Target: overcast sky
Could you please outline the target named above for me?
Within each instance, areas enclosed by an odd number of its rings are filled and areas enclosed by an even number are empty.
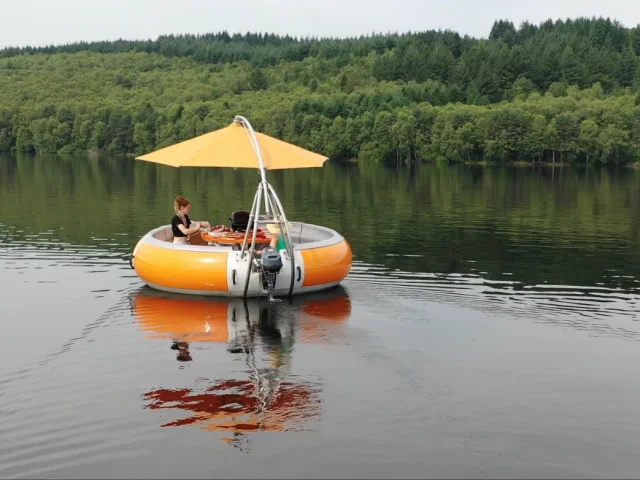
[[[525,19],[537,24],[548,18],[608,16],[630,27],[640,23],[640,0],[498,0],[490,1],[468,0],[210,0],[2,0],[0,14],[0,47],[13,46],[59,44],[80,41],[111,40],[119,38],[134,39],[155,39],[159,35],[173,33],[201,33],[225,30],[232,32],[269,32],[299,36],[350,36],[372,33],[401,32],[434,29],[451,29],[463,34],[486,37],[495,18],[508,18],[517,25]]]

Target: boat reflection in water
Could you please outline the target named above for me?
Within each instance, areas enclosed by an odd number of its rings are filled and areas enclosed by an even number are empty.
[[[351,313],[350,299],[345,289],[339,286],[331,290],[270,302],[265,299],[219,298],[184,296],[160,292],[145,287],[135,292],[132,298],[132,308],[139,327],[149,340],[168,341],[180,362],[194,361],[190,348],[193,343],[208,342],[225,343],[227,352],[245,361],[247,378],[199,382],[198,387],[177,389],[161,388],[143,394],[146,408],[182,410],[191,414],[187,417],[167,423],[161,426],[197,425],[206,430],[228,432],[233,436],[224,440],[240,447],[245,433],[260,431],[301,431],[308,420],[319,417],[321,385],[317,382],[287,381],[294,343],[325,343],[340,338]]]

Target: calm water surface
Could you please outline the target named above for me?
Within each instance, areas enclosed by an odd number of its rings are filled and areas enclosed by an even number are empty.
[[[351,243],[355,255],[353,270],[340,289],[272,304],[262,301],[222,300],[161,294],[144,287],[126,261],[140,235],[171,218],[173,197],[180,193],[193,200],[193,217],[223,224],[232,210],[250,207],[258,178],[256,171],[178,170],[124,159],[0,156],[0,277],[2,303],[0,353],[0,478],[65,478],[356,477],[520,478],[637,477],[640,469],[640,172],[631,169],[609,170],[431,166],[399,170],[375,166],[327,166],[320,170],[274,172],[270,177],[291,219],[325,225],[343,233]]]

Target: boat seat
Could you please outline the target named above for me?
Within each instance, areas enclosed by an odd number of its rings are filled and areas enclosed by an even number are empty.
[[[173,235],[170,227],[167,227],[157,232],[153,235],[156,239],[172,243],[173,241]]]
[[[247,231],[250,214],[250,212],[243,210],[237,210],[239,211],[234,211],[228,219],[231,224],[231,230],[235,232],[243,232]]]

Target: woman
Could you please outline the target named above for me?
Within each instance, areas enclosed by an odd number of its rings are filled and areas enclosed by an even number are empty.
[[[192,223],[188,215],[191,208],[191,202],[182,196],[178,196],[175,200],[174,205],[175,214],[172,219],[171,224],[172,232],[174,237],[173,242],[176,243],[187,243],[190,234],[197,233],[202,228],[210,228],[209,222],[194,222]]]

